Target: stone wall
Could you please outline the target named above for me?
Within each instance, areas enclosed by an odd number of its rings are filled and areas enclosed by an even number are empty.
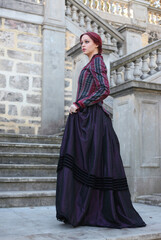
[[[69,107],[71,106],[72,102],[72,68],[73,70],[72,62],[72,58],[66,55],[65,62],[65,80],[64,85],[65,83],[64,89],[64,93],[65,107],[64,111],[65,117],[65,122],[69,113]],[[75,35],[69,31],[66,31],[66,51],[68,50],[76,44],[76,41],[77,39]]]
[[[32,24],[13,20],[9,19],[1,18],[0,21],[0,132],[22,134],[26,133],[31,134],[38,134],[39,129],[41,122],[41,76],[42,40],[41,25]]]

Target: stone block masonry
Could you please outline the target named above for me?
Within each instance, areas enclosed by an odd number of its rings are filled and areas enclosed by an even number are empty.
[[[41,25],[34,24],[2,18],[0,18],[0,132],[6,133],[27,134],[32,134],[36,135],[39,133],[39,129],[41,125],[41,108],[42,64],[42,40]]]
[[[66,121],[69,114],[69,109],[72,103],[72,69],[73,69],[71,57],[67,57],[66,55],[65,64],[65,78],[64,95],[65,105],[64,103],[65,109],[64,108],[65,121]],[[76,44],[76,39],[75,35],[68,31],[66,31],[66,51],[68,50]]]

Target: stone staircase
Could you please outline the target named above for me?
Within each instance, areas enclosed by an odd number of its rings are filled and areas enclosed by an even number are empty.
[[[136,200],[137,203],[141,203],[155,206],[160,206],[161,208],[161,193],[156,193],[149,195],[145,195],[137,197]]]
[[[56,169],[59,156],[60,146],[62,138],[62,133],[52,136],[33,136],[25,135],[3,134],[0,135],[0,207],[17,207],[36,206],[55,205],[56,187]]]

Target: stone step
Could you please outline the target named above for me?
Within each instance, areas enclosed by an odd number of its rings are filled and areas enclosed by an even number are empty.
[[[35,164],[34,165],[28,164],[0,164],[0,176],[3,177],[47,177],[45,176],[51,177],[55,177],[56,175],[56,173],[57,165],[53,165]]]
[[[161,194],[159,193],[154,193],[156,194],[149,195],[145,195],[137,197],[136,200],[137,203],[141,203],[155,206],[160,206],[161,208]]]
[[[13,152],[34,153],[59,153],[61,144],[46,144],[38,143],[40,144],[32,143],[18,143],[4,142],[0,142],[0,152]]]
[[[8,191],[2,192],[0,192],[0,206],[1,208],[18,207],[40,206],[50,206],[55,205],[56,190],[51,190],[49,191],[12,191],[6,192]]]
[[[58,162],[59,157],[59,153],[18,153],[10,152],[12,153],[5,152],[1,152],[0,155],[0,164],[57,164]]]
[[[10,142],[31,143],[41,143],[45,144],[54,143],[61,144],[62,138],[63,133],[61,131],[60,133],[53,135],[46,136],[42,135],[34,136],[36,135],[20,134],[5,134],[1,133],[0,136],[0,142]]]
[[[0,177],[0,191],[30,191],[51,190],[55,190],[56,188],[56,177]]]

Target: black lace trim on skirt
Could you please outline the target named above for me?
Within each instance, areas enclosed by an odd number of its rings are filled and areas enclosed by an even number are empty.
[[[122,178],[116,179],[109,177],[97,177],[94,175],[90,175],[85,171],[81,169],[74,163],[73,158],[71,155],[67,154],[64,156],[60,156],[58,165],[57,169],[57,173],[58,172],[64,168],[62,167],[66,167],[70,169],[73,173],[74,178],[78,181],[85,185],[86,185],[95,189],[110,190],[118,191],[127,190],[128,188],[127,180],[126,178]]]

